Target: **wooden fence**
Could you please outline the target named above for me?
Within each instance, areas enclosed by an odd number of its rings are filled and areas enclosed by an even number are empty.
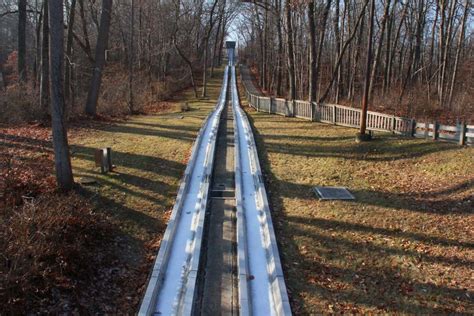
[[[250,106],[258,111],[290,117],[295,117],[308,120],[355,128],[359,128],[361,120],[361,110],[341,105],[324,103],[320,104],[299,100],[291,101],[280,98],[266,97],[260,94],[251,81],[248,69],[242,68],[241,73],[246,96]],[[371,131],[376,131],[389,132],[400,135],[454,142],[462,145],[474,146],[474,125],[458,124],[454,126],[443,125],[436,122],[425,123],[417,122],[413,119],[369,111],[367,114],[367,129]]]

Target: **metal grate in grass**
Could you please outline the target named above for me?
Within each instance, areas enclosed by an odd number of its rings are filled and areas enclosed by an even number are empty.
[[[355,200],[355,197],[344,187],[325,187],[317,186],[313,188],[313,189],[317,196],[322,200]]]

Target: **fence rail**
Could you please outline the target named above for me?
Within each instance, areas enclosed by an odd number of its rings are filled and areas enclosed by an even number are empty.
[[[256,88],[251,79],[249,71],[246,67],[241,67],[241,76],[246,96],[250,106],[258,111],[298,118],[325,123],[355,128],[359,128],[362,115],[362,110],[340,105],[325,103],[320,104],[313,102],[298,100],[291,101],[287,99],[262,96]],[[417,122],[413,119],[404,117],[399,117],[382,113],[368,111],[367,116],[367,130],[374,131],[390,132],[395,134],[453,142],[456,142],[462,145],[474,146],[474,125],[458,124],[454,126],[443,125],[436,122],[427,123]]]

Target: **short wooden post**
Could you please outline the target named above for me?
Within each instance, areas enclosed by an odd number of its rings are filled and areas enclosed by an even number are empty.
[[[459,143],[461,146],[465,145],[466,141],[466,130],[467,130],[465,122],[462,122],[459,127],[460,132],[459,137]]]
[[[439,126],[437,122],[435,120],[433,123],[433,132],[432,136],[433,140],[437,140],[438,138]]]
[[[429,123],[426,122],[425,124],[425,128],[424,135],[426,139],[429,137]]]
[[[257,103],[256,101],[257,105],[257,112],[259,112],[260,108],[260,103],[259,105],[260,101],[260,98],[258,96],[256,97]]]
[[[314,116],[314,120],[318,122],[320,121],[321,111],[320,113],[321,109],[318,103],[314,102],[313,103],[314,109],[315,111]]]
[[[95,154],[95,163],[96,167],[100,167],[101,171],[101,173],[106,173],[112,171],[111,153],[111,149],[112,148],[108,147],[106,148],[96,149]]]
[[[108,147],[106,149],[106,155],[108,171],[112,171],[112,164],[111,153],[111,149],[112,148]]]
[[[332,116],[333,124],[336,125],[336,105],[333,105],[332,107],[333,109],[333,113],[332,113],[333,115]]]
[[[274,97],[270,97],[269,110],[269,114],[273,113],[272,112],[272,108],[274,101]]]
[[[392,133],[395,133],[396,129],[396,118],[394,115],[392,118],[391,127]]]
[[[413,119],[411,119],[411,126],[410,135],[411,137],[415,137],[416,131],[416,124],[417,124],[415,120]]]

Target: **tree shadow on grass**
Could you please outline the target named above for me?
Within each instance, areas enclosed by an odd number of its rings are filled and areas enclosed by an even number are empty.
[[[375,234],[393,237],[397,237],[425,243],[448,247],[457,247],[474,249],[474,242],[467,242],[456,240],[437,237],[415,232],[403,231],[400,229],[390,229],[372,226],[356,223],[351,223],[337,220],[320,218],[313,218],[309,219],[301,216],[292,216],[288,215],[287,217],[290,221],[302,224],[307,224],[318,227],[322,230],[330,230],[335,229],[343,231],[353,231],[357,232]]]
[[[170,125],[154,123],[134,122],[133,122],[128,125],[133,125],[144,126],[154,128],[170,130],[175,130],[189,132],[196,133],[200,130],[200,126],[194,126],[196,127],[185,125]]]
[[[74,167],[74,174],[75,178],[82,177],[92,178],[96,180],[99,185],[103,184],[113,189],[131,196],[146,200],[159,206],[165,203],[163,196],[171,195],[177,192],[179,186],[175,185],[170,185],[161,181],[151,179],[114,171],[106,175],[102,174],[98,171],[92,170],[88,170],[84,168]]]
[[[307,157],[330,158],[340,158],[361,161],[391,161],[405,159],[411,159],[424,156],[429,154],[446,151],[456,150],[460,147],[456,145],[447,143],[424,142],[415,142],[400,138],[395,142],[388,141],[383,137],[377,138],[369,142],[358,144],[354,142],[347,142],[336,145],[325,145],[325,137],[313,140],[320,140],[321,142],[314,144],[300,144],[289,142],[281,143],[266,142],[267,151],[271,152],[287,154]],[[339,139],[332,139],[332,141],[344,140],[344,138]],[[306,140],[312,140],[307,138]]]
[[[356,143],[355,138],[356,129],[353,129],[355,136],[347,136],[347,132],[348,128],[294,119],[291,122],[292,127],[285,127],[285,130],[302,129],[318,129],[323,131],[328,128],[339,133],[343,132],[346,135],[336,136],[313,136],[291,135],[275,135],[271,133],[275,126],[263,127],[260,132],[260,136],[269,141],[265,141],[266,151],[287,154],[309,157],[324,157],[349,159],[353,160],[376,161],[390,161],[415,158],[434,153],[460,149],[458,145],[453,143],[429,141],[420,139],[416,140],[395,135],[388,133],[377,133],[374,139],[370,142]],[[257,119],[262,120],[266,123],[285,123],[288,119],[275,120],[273,114],[266,114],[261,112],[255,115]],[[254,117],[249,115],[249,118],[254,125]],[[295,127],[292,125],[301,125],[301,127]]]
[[[128,226],[127,230],[131,229],[134,233],[139,230],[144,230],[149,234],[153,235],[159,232],[163,232],[166,227],[166,223],[158,219],[147,214],[128,207],[106,196],[98,194],[92,190],[82,187],[78,187],[77,190],[80,194],[94,202],[97,210],[113,218],[124,225]]]
[[[437,246],[473,249],[474,243],[427,235],[422,233],[381,228],[341,221],[290,215],[285,212],[282,193],[291,198],[310,200],[315,198],[311,185],[291,183],[279,180],[272,172],[267,152],[277,151],[297,155],[311,155],[368,160],[364,157],[351,157],[355,145],[341,154],[337,147],[325,148],[321,155],[319,147],[293,147],[288,143],[276,149],[271,143],[266,143],[254,125],[253,117],[249,116],[254,133],[271,203],[273,219],[293,311],[296,314],[305,314],[337,311],[355,313],[360,312],[360,308],[400,313],[441,314],[459,312],[458,306],[470,306],[473,292],[465,289],[418,281],[407,273],[397,264],[377,266],[353,262],[355,256],[365,258],[410,258],[409,260],[425,261],[429,264],[440,264],[469,269],[474,263],[469,261],[437,255],[421,254],[413,250],[379,245],[370,242],[360,243],[343,236],[348,233],[372,235],[381,235],[389,237],[410,239],[414,242]],[[419,206],[421,200],[405,195],[398,195],[374,191],[356,190],[357,203],[422,212],[433,212]],[[411,144],[407,143],[405,149],[416,151],[418,156],[433,152],[454,149],[450,144]],[[441,190],[438,194],[458,193],[472,188],[472,180]],[[395,151],[387,147],[388,157],[378,158],[378,160],[404,159],[399,146]],[[304,252],[300,249],[301,240],[307,240],[306,245],[311,249]],[[359,152],[366,153],[374,145],[370,144]],[[452,200],[446,199],[435,203],[452,204]],[[468,206],[460,213],[472,213],[472,209]]]
[[[184,169],[185,165],[181,163],[164,159],[156,156],[150,156],[126,152],[116,151],[112,150],[112,161],[114,165],[137,169],[145,171],[157,173],[167,176],[178,177]],[[0,145],[5,147],[30,150],[31,151],[39,151],[52,152],[52,142],[34,139],[26,137],[6,135],[9,141],[14,141],[15,143],[4,141],[0,139]],[[95,152],[96,148],[89,147],[81,145],[70,145],[71,156],[86,160],[91,162],[95,161]],[[0,138],[5,135],[0,134]],[[23,157],[19,158],[28,159]]]
[[[124,185],[136,186],[137,190],[131,189],[107,179],[105,175],[100,175],[98,171],[84,169],[75,167],[79,172],[75,173],[75,177],[83,175],[95,178],[116,190],[148,201],[160,205],[164,203],[164,199],[160,199],[158,195],[165,196],[163,195],[175,194],[178,188],[158,180],[154,180],[126,173],[116,173],[112,176],[118,176]],[[158,175],[176,178],[180,178],[185,168],[184,164],[157,157],[124,152],[112,151],[112,161],[116,165],[119,172],[122,167],[135,169],[152,173]],[[129,208],[124,205],[105,196],[97,194],[95,191],[88,188],[78,188],[78,191],[83,195],[94,199],[103,211],[121,221],[130,221],[137,227],[141,227],[147,231],[154,232],[160,231],[165,225],[155,218],[149,216],[142,212]],[[6,146],[34,151],[37,150],[43,150],[52,151],[52,142],[19,136],[5,135],[0,135],[0,137],[4,136],[9,142],[0,141],[1,146]],[[72,156],[92,162],[95,160],[94,156],[95,148],[77,145],[70,145]]]
[[[474,214],[474,202],[472,198],[466,197],[462,199],[450,197],[450,194],[458,194],[469,191],[474,188],[474,184],[473,180],[469,180],[438,191],[407,193],[394,193],[372,190],[347,188],[356,197],[355,201],[347,201],[343,203],[355,204],[359,204],[382,207],[392,211],[401,210],[408,210],[421,213],[442,215],[457,214]],[[284,197],[295,198],[307,200],[313,200],[317,198],[313,190],[314,186],[306,184],[300,184],[276,179],[279,185],[282,189],[281,192]],[[324,185],[324,183],[316,183],[313,185]],[[436,197],[436,199],[431,198]]]
[[[176,130],[170,131],[159,129],[145,128],[137,127],[129,125],[116,125],[114,126],[98,126],[90,127],[93,129],[106,132],[115,133],[132,134],[146,136],[154,136],[158,137],[163,138],[177,139],[182,141],[193,142],[197,136],[193,133],[185,132]]]
[[[182,163],[172,161],[158,157],[125,152],[113,151],[112,149],[112,163],[118,166],[118,168],[123,167],[136,169],[144,171],[151,172],[166,176],[175,177],[179,177],[186,166]],[[95,148],[77,145],[71,145],[71,156],[90,161],[95,161]]]

